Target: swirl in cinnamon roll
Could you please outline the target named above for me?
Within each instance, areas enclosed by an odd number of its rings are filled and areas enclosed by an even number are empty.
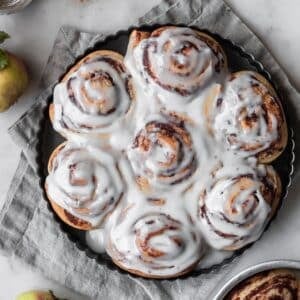
[[[100,226],[103,222],[105,218],[114,208],[122,196],[123,190],[123,184],[116,164],[113,158],[108,154],[104,153],[99,149],[89,146],[84,148],[68,142],[62,144],[55,149],[50,158],[48,166],[49,175],[47,177],[45,187],[47,195],[54,210],[63,221],[73,227],[84,230],[88,230]]]
[[[283,151],[287,143],[287,126],[283,110],[281,106],[280,101],[275,91],[269,82],[258,73],[250,71],[243,71],[232,74],[229,78],[223,95],[216,100],[213,110],[213,122],[212,127],[216,138],[227,143],[234,151],[238,151],[247,155],[257,155],[259,162],[264,163],[270,162],[277,158]]]
[[[259,238],[265,227],[277,208],[281,194],[281,182],[279,176],[271,166],[260,165],[255,169],[249,166],[244,166],[238,165],[237,167],[231,166],[223,167],[213,173],[211,181],[206,186],[201,193],[198,214],[200,228],[207,241],[214,249],[233,250],[239,249]]]
[[[144,277],[153,278],[168,278],[181,275],[191,270],[200,259],[203,253],[203,242],[201,237],[187,218],[183,220],[177,219],[167,214],[159,212],[148,212],[143,215],[137,215],[134,206],[126,211],[126,217],[123,217],[117,225],[112,230],[110,234],[109,243],[107,251],[117,265],[127,271]]]
[[[123,58],[120,54],[110,51],[100,50],[87,55],[68,72],[60,83],[55,86],[54,93],[53,103],[50,107],[50,116],[55,130],[68,138],[75,136],[99,135],[104,136],[119,125],[129,112],[134,94],[130,76],[127,72],[123,63]]]
[[[216,81],[218,77],[227,67],[226,57],[220,45],[210,36],[202,32],[188,28],[169,26],[163,26],[151,33],[134,30],[131,35],[127,52],[125,59],[125,63],[131,73],[143,79],[145,90],[150,91],[152,95],[157,96],[166,104],[179,103],[181,104],[194,98],[197,93],[210,82],[213,77]]]
[[[158,187],[162,187],[168,185],[173,185],[181,182],[191,176],[194,172],[197,165],[195,152],[194,152],[191,138],[187,130],[182,126],[173,122],[155,121],[150,121],[137,134],[132,145],[128,148],[128,155],[136,176],[137,181],[142,188],[146,190],[152,185]]]
[[[277,270],[265,271],[249,278],[238,285],[227,295],[225,299],[228,300],[253,299],[268,299],[297,300],[299,295],[298,281],[294,273],[291,271],[283,269]]]

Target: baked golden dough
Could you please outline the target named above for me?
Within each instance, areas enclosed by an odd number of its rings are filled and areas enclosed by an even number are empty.
[[[123,56],[116,52],[108,50],[98,50],[87,55],[78,62],[65,74],[60,83],[66,83],[66,90],[63,96],[59,94],[54,96],[54,100],[49,107],[49,116],[53,125],[61,135],[67,138],[69,133],[85,137],[92,137],[101,139],[104,144],[110,135],[110,127],[120,119],[129,117],[135,97],[135,92],[132,82],[131,77],[127,72],[123,62]],[[65,112],[67,105],[72,106],[71,110]],[[80,93],[80,99],[78,99],[78,93]],[[72,85],[74,81],[78,83]],[[64,98],[63,102],[59,98]],[[68,97],[65,96],[68,92]],[[76,110],[76,115],[73,114]],[[110,66],[110,69],[106,66]]]
[[[72,227],[75,228],[82,230],[90,230],[94,227],[90,223],[79,218],[73,215],[65,209],[58,205],[55,200],[51,199],[51,197],[48,192],[48,187],[46,183],[45,186],[45,190],[50,203],[54,211],[61,220]],[[53,169],[53,163],[60,151],[65,147],[66,143],[66,142],[57,147],[52,153],[49,159],[48,166],[48,172],[51,173]]]
[[[287,124],[280,100],[275,90],[268,80],[258,73],[253,71],[240,71],[230,75],[224,88],[217,90],[213,97],[208,98],[204,105],[204,114],[207,120],[207,126],[209,131],[213,134],[217,134],[221,131],[226,138],[225,142],[229,143],[232,148],[237,151],[242,151],[251,155],[255,154],[259,163],[269,163],[275,160],[284,150],[287,144],[288,136]],[[219,117],[223,122],[216,123]],[[237,101],[234,97],[238,98]],[[235,113],[233,116],[232,111]]]
[[[139,62],[143,71],[142,77],[148,82],[151,80],[155,84],[174,95],[177,94],[183,97],[188,97],[201,88],[207,85],[214,73],[218,74],[227,70],[227,58],[223,49],[217,41],[209,35],[203,32],[196,30],[191,30],[188,32],[184,32],[184,28],[172,26],[164,26],[150,32],[135,30],[130,35],[128,47],[128,53],[131,53],[142,41],[147,40],[143,48],[142,58]],[[153,52],[168,58],[160,68],[156,69],[153,63],[157,62],[152,60],[149,49],[153,50],[152,47],[156,47]],[[178,82],[173,82],[165,81],[165,77],[160,77],[161,68],[164,68],[170,77],[176,78],[178,76],[181,80]],[[197,62],[199,61],[193,58],[196,51],[199,56],[203,55],[203,61],[205,58],[205,62],[198,70]],[[162,42],[158,49],[159,40],[167,31],[170,36]],[[180,52],[177,45],[173,45],[169,40],[178,37],[178,42],[181,48]],[[176,55],[180,53],[185,59],[177,59]],[[205,56],[209,49],[213,54]]]
[[[199,219],[201,220],[201,229],[206,238],[207,242],[214,248],[221,250],[233,251],[241,248],[259,238],[268,221],[272,218],[277,210],[281,196],[282,190],[281,180],[279,176],[272,166],[266,166],[266,174],[241,174],[236,176],[228,177],[213,178],[211,186],[201,191],[198,212]],[[271,210],[266,210],[267,206]]]
[[[70,142],[64,142],[53,151],[49,159],[48,166],[48,176],[45,183],[45,191],[53,209],[60,219],[72,227],[82,230],[89,230],[97,228],[102,225],[105,220],[110,214],[123,196],[123,182],[117,165],[113,158],[96,147],[91,146],[86,148]]]

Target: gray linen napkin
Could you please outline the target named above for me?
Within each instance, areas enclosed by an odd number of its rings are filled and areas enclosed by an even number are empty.
[[[47,100],[55,82],[75,58],[97,42],[105,39],[105,35],[80,32],[64,26],[59,32],[46,68],[44,74],[42,83],[45,89],[43,93],[37,98],[36,103],[27,113],[10,128],[9,132],[14,141],[21,147],[22,151],[20,162],[8,193],[7,200],[0,214],[0,247],[4,252],[18,257],[40,271],[46,276],[94,299],[206,299],[214,287],[232,270],[234,263],[212,273],[170,281],[166,280],[149,280],[133,277],[128,274],[121,275],[117,272],[99,264],[94,260],[89,258],[72,243],[60,229],[47,207],[39,187],[35,161],[37,137],[39,126]],[[164,0],[160,5],[154,8],[139,20],[138,24],[177,23],[196,26],[215,32],[241,45],[263,63],[286,96],[289,117],[294,128],[298,128],[300,112],[300,96],[291,85],[277,63],[268,51],[253,33],[240,20],[225,3],[220,0]]]

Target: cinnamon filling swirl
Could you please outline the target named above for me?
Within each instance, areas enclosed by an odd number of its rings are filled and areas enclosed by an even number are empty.
[[[110,234],[110,243],[108,250],[113,259],[119,266],[128,268],[132,270],[136,270],[138,275],[150,274],[153,276],[169,275],[184,272],[198,261],[202,254],[203,246],[201,238],[188,222],[188,219],[180,220],[164,213],[150,213],[140,216],[136,215],[134,209],[127,211],[128,215]],[[129,243],[124,243],[124,238],[129,239]]]
[[[170,27],[166,26],[156,30],[134,47],[131,52],[127,52],[125,63],[130,70],[141,75],[148,89],[152,91],[153,95],[156,95],[166,102],[189,100],[202,88],[206,86],[213,76],[221,73],[226,67],[225,56],[222,49],[217,42],[207,35],[188,28]],[[135,39],[141,38],[138,34]]]
[[[69,143],[65,143],[56,150],[50,159],[49,168],[49,174],[46,180],[46,189],[48,197],[67,211],[66,215],[70,220],[70,216],[89,222],[93,226],[97,226],[102,223],[107,214],[112,211],[122,195],[123,191],[123,185],[120,174],[112,157],[96,148],[92,147],[85,148]]]
[[[174,123],[164,123],[155,121],[151,121],[145,125],[145,126],[136,136],[133,144],[128,150],[128,154],[134,170],[139,182],[146,185],[149,181],[157,185],[173,185],[181,182],[191,176],[194,172],[197,166],[195,154],[193,150],[192,141],[188,132],[182,127]]]
[[[84,60],[72,71],[68,77],[55,87],[54,94],[54,117],[53,124],[55,129],[59,131],[69,131],[79,133],[90,133],[107,132],[114,125],[121,121],[129,111],[133,97],[134,97],[131,80],[131,76],[127,73],[121,57],[117,55],[111,57],[105,52],[99,51]]]
[[[298,300],[298,284],[296,276],[291,271],[285,270],[274,270],[262,272],[246,280],[233,289],[226,298],[226,300],[235,300],[242,299],[246,300],[255,299],[267,299]]]
[[[278,188],[277,175],[271,166],[261,166],[258,170],[254,170],[250,173],[243,174],[233,177],[219,176],[218,171],[213,175],[212,184],[203,190],[200,197],[198,216],[200,220],[200,227],[208,242],[211,246],[217,249],[233,250],[238,249],[250,243],[258,238],[262,232],[271,216],[278,202]]]
[[[284,115],[279,101],[275,93],[272,88],[267,86],[266,80],[262,79],[260,75],[253,72],[244,71],[231,75],[225,88],[224,95],[217,100],[214,114],[215,114],[213,123],[214,133],[217,139],[228,143],[229,147],[246,155],[259,155],[263,152],[262,162],[274,159],[281,153],[286,144],[286,138],[287,134]]]

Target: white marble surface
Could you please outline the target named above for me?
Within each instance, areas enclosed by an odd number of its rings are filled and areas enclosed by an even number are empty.
[[[150,0],[146,1],[136,0],[33,0],[32,4],[22,12],[15,15],[0,16],[0,29],[8,32],[13,37],[6,44],[7,48],[24,59],[29,67],[31,78],[30,87],[20,101],[8,111],[0,115],[0,135],[1,139],[0,150],[0,208],[3,203],[12,177],[18,162],[19,150],[10,139],[7,133],[7,128],[15,122],[21,114],[29,108],[38,92],[37,85],[59,27],[64,24],[73,25],[82,29],[94,31],[100,30],[110,32],[127,27],[139,16],[159,2],[159,0]],[[300,65],[299,61],[300,45],[300,0],[250,0],[252,1],[226,0],[247,24],[253,29],[264,42],[285,70],[296,87],[300,90]],[[35,273],[20,263],[0,255],[0,299],[11,300],[20,291],[35,288],[51,288],[60,296],[68,297],[74,300],[87,298],[77,295]],[[292,193],[295,198],[297,193]]]

